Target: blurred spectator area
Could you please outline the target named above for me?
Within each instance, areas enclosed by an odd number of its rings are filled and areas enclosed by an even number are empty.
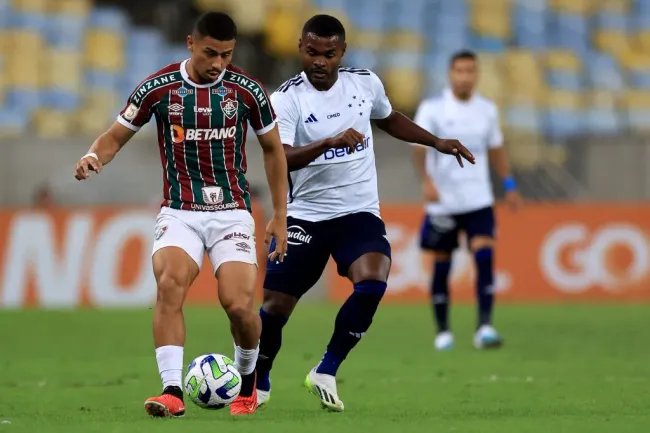
[[[446,85],[449,55],[457,49],[470,48],[480,53],[482,72],[480,91],[499,105],[511,155],[518,168],[534,171],[546,163],[561,167],[568,160],[566,140],[577,135],[644,134],[650,126],[650,0],[136,0],[0,0],[0,134],[4,136],[34,134],[47,139],[97,135],[112,121],[137,83],[162,66],[189,57],[184,39],[194,19],[203,11],[222,10],[231,13],[240,29],[236,62],[260,78],[271,90],[298,70],[297,41],[303,21],[316,12],[327,12],[339,17],[348,28],[348,47],[345,64],[373,69],[382,77],[395,107],[411,115],[422,97],[436,93]]]

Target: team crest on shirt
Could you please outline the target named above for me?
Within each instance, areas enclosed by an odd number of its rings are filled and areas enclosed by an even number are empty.
[[[167,225],[163,226],[156,227],[155,234],[155,240],[157,241],[165,234],[167,230]]]
[[[220,102],[220,105],[223,112],[228,119],[231,119],[235,117],[237,113],[238,109],[238,101],[232,99],[228,99]]]

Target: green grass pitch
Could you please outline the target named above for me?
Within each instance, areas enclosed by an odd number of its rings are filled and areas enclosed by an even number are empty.
[[[174,432],[254,432],[273,433],[302,432],[363,432],[556,433],[650,433],[650,308],[646,306],[498,306],[495,320],[507,343],[499,351],[479,352],[470,347],[475,314],[470,306],[453,308],[453,322],[456,333],[456,348],[450,353],[437,353],[432,348],[433,331],[428,306],[382,306],[370,331],[343,365],[339,374],[339,393],[347,408],[344,413],[322,412],[316,398],[308,394],[302,384],[307,371],[318,362],[329,337],[337,308],[329,305],[302,304],[286,328],[284,343],[273,376],[273,396],[268,406],[250,418],[233,420],[227,411],[204,411],[189,403],[185,419],[149,420],[143,409],[144,399],[161,391],[152,344],[150,310],[45,312],[39,311],[0,311],[0,433],[29,432],[101,433]],[[187,308],[185,314],[189,330],[184,362],[201,353],[216,352],[232,356],[233,349],[224,313],[219,308]]]

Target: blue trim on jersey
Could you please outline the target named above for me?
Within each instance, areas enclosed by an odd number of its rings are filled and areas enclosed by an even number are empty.
[[[301,75],[299,73],[298,75],[288,80],[281,85],[277,90],[277,92],[281,92],[283,93],[287,92],[290,87],[294,86],[298,86],[303,83],[303,79]]]

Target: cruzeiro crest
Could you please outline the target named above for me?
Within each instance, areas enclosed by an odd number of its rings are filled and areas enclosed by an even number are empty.
[[[223,112],[227,118],[231,119],[236,116],[238,109],[238,101],[232,99],[228,99],[220,102],[220,105]]]

